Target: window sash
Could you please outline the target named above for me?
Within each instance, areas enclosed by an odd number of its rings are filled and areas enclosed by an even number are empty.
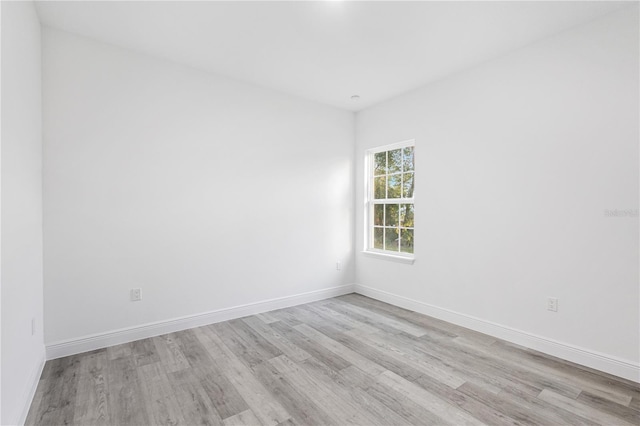
[[[377,177],[384,176],[401,175],[405,173],[412,173],[415,180],[415,158],[414,161],[413,171],[406,171],[402,169],[398,172],[388,173],[388,169],[383,175],[375,175],[374,171],[375,165],[375,154],[409,147],[413,147],[415,152],[415,142],[410,140],[384,146],[373,149],[367,151],[365,168],[366,172],[366,185],[365,192],[366,196],[365,205],[365,251],[404,257],[414,258],[414,253],[401,251],[402,230],[410,230],[414,232],[413,237],[415,239],[415,217],[413,227],[401,226],[399,219],[397,226],[387,226],[384,220],[382,225],[376,225],[374,213],[375,205],[402,204],[408,204],[415,205],[414,201],[415,197],[415,189],[412,197],[390,198],[374,198],[374,182]],[[385,243],[383,239],[383,249],[375,248],[374,234],[376,229],[383,229],[383,238],[386,239],[386,229],[398,229],[398,250],[392,250],[384,249]],[[387,189],[384,196],[388,196]],[[403,184],[400,189],[403,191]]]
[[[415,226],[405,226],[401,224],[399,218],[397,225],[386,225],[386,220],[383,220],[383,225],[376,225],[375,222],[374,209],[376,204],[384,205],[391,204],[409,204],[414,205],[414,202],[399,203],[395,200],[391,200],[395,202],[386,203],[370,202],[368,210],[367,238],[365,250],[391,254],[398,256],[402,256],[413,257],[415,253],[411,252],[402,251],[402,246],[401,242],[403,230],[409,230],[414,232],[413,238],[415,239]],[[391,229],[398,230],[398,249],[394,250],[375,248],[375,229],[383,229],[383,247],[385,247],[387,235],[386,230]]]

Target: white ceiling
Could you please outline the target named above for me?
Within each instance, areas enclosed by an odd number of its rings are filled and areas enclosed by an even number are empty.
[[[296,2],[192,2],[177,1],[155,2],[55,2],[40,2],[37,7],[41,21],[45,25],[179,62],[201,69],[349,110],[356,111],[410,90],[477,63],[482,62],[629,4],[618,2],[481,2],[363,2],[322,1]],[[360,95],[359,102],[349,99],[354,94]]]

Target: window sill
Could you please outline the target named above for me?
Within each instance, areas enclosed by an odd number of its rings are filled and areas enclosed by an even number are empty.
[[[380,252],[376,252],[364,250],[363,249],[362,253],[369,257],[377,258],[395,262],[409,264],[413,264],[415,260],[415,257],[402,256],[394,255]]]

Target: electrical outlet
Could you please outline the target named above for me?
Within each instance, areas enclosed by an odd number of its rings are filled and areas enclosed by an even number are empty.
[[[341,270],[341,262],[339,261],[337,262],[336,263],[336,270]]]
[[[31,321],[31,334],[34,335],[36,334],[36,319],[34,316]]]
[[[140,288],[133,288],[135,289],[131,289],[131,291],[130,295],[131,301],[142,301],[141,290]]]
[[[556,298],[549,297],[548,300],[547,305],[547,309],[550,311],[557,312],[558,310],[558,299]]]

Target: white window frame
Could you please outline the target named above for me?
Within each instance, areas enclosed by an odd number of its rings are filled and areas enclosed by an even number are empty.
[[[364,254],[370,256],[404,263],[413,264],[415,259],[415,253],[409,253],[397,251],[392,251],[374,248],[374,204],[413,204],[415,213],[415,188],[412,198],[374,199],[374,157],[376,153],[389,151],[401,148],[414,147],[414,180],[416,171],[415,154],[415,140],[411,139],[367,150],[365,154],[365,202],[364,209],[365,213],[364,240]],[[415,237],[415,223],[414,225],[414,239]]]

